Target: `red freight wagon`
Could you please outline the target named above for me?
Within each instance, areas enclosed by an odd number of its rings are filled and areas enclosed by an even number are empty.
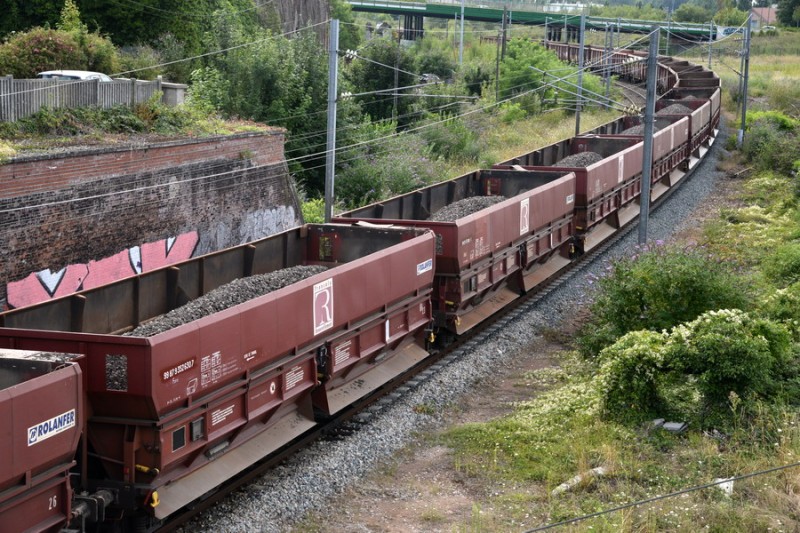
[[[682,88],[710,87],[711,86],[717,87],[720,85],[718,76],[714,72],[703,69],[698,69],[696,70],[688,70],[682,73],[681,74],[677,87]]]
[[[719,80],[711,79],[707,87],[687,88],[677,88],[670,92],[669,97],[676,100],[685,105],[687,101],[691,101],[691,99],[703,100],[710,100],[710,124],[712,129],[718,128],[720,107],[721,95],[719,88]],[[714,135],[714,131],[710,131],[709,135]]]
[[[692,152],[699,161],[703,154],[697,153],[708,136],[711,119],[712,109],[707,100],[684,100],[662,99],[656,103],[656,113],[674,104],[677,104],[691,109],[690,113],[686,115],[679,114],[673,115],[659,115],[662,116],[671,116],[676,118],[681,116],[688,117],[691,143],[690,146]]]
[[[356,219],[368,222],[430,228],[437,234],[436,279],[433,299],[434,315],[439,326],[458,333],[465,332],[492,312],[518,297],[522,288],[533,283],[530,278],[542,276],[543,263],[564,265],[568,260],[575,193],[575,175],[569,172],[555,172],[550,169],[512,173],[506,169],[492,169],[469,174],[339,215],[335,220],[344,222]],[[506,200],[453,221],[439,222],[428,220],[430,216],[445,207],[465,199],[479,196],[502,196]]]
[[[88,422],[88,438],[105,478],[115,481],[89,480],[98,488],[113,488],[119,495],[118,507],[152,505],[156,518],[163,518],[314,425],[313,407],[332,414],[428,355],[415,338],[431,322],[430,295],[433,280],[434,236],[427,231],[333,225],[309,225],[238,247],[228,249],[57,300],[1,314],[0,346],[85,353],[82,363],[93,413]],[[210,315],[148,337],[119,335],[151,319],[236,279],[299,265],[322,265],[330,268],[306,279]]]
[[[73,356],[49,354],[27,351],[0,349],[0,458],[0,531],[58,531],[65,525],[70,515],[71,497],[69,470],[73,467],[84,420],[81,371]]]

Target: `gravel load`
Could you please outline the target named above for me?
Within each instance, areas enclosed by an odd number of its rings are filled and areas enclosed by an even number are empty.
[[[235,533],[244,532],[279,533],[288,531],[310,511],[342,513],[347,509],[325,507],[330,498],[359,483],[360,479],[379,466],[388,462],[421,431],[442,426],[451,418],[450,411],[465,393],[475,391],[481,380],[492,377],[499,366],[511,364],[516,352],[548,330],[559,326],[564,319],[573,318],[577,309],[589,300],[594,280],[605,273],[611,259],[637,253],[638,234],[635,228],[609,250],[557,287],[530,311],[516,312],[476,339],[465,344],[433,378],[406,392],[363,426],[361,430],[342,440],[319,442],[302,451],[276,469],[235,494],[182,529],[184,533]],[[675,233],[683,229],[692,212],[714,197],[715,188],[723,173],[716,170],[716,162],[725,134],[720,134],[710,154],[695,170],[692,176],[660,207],[651,213],[648,228],[649,241],[667,240]],[[419,408],[420,404],[426,406],[424,414]]]
[[[454,221],[506,200],[507,198],[503,196],[473,196],[450,204],[432,214],[430,221],[447,222]]]
[[[644,134],[644,124],[639,124],[641,125],[634,126],[625,130],[619,133],[621,135],[638,135],[640,136]],[[653,130],[654,133],[661,129],[654,125]]]
[[[553,164],[554,167],[561,167],[574,168],[585,167],[598,162],[604,158],[601,155],[595,152],[583,152],[571,155],[560,160]]]
[[[693,110],[692,109],[681,104],[672,104],[662,109],[655,114],[658,115],[670,115],[687,114],[691,114]]]
[[[325,271],[327,267],[315,265],[311,266],[300,265],[279,270],[270,273],[237,279],[227,284],[221,286],[186,304],[137,327],[126,335],[144,337],[152,336],[253,299],[298,282],[318,273]]]

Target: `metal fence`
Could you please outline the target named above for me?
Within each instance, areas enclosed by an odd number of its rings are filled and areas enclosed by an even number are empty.
[[[127,105],[131,106],[148,101],[157,93],[161,93],[161,101],[168,105],[177,105],[184,102],[187,85],[164,82],[160,77],[152,82],[133,79],[115,79],[109,83],[97,80],[14,79],[13,76],[0,77],[0,121],[11,122],[30,116],[44,107],[53,108],[65,108],[90,106],[108,108],[118,105]]]

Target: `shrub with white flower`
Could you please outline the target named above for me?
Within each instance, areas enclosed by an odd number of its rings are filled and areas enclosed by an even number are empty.
[[[602,351],[599,357],[600,367],[595,379],[595,383],[601,398],[604,412],[618,419],[636,419],[656,413],[658,408],[662,405],[661,393],[664,377],[664,350],[667,338],[667,334],[643,330],[628,333]]]
[[[674,328],[668,339],[663,355],[665,366],[695,377],[699,388],[708,403],[719,405],[725,404],[731,390],[743,398],[755,395],[768,395],[774,392],[786,366],[792,357],[791,346],[791,337],[785,326],[772,320],[754,317],[739,309],[706,312],[687,324]]]

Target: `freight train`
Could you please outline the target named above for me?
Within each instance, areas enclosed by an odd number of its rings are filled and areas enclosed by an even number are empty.
[[[427,357],[432,335],[460,335],[599,244],[639,214],[643,144],[638,117],[622,117],[592,131],[522,155],[498,165],[342,214],[332,224],[310,225],[38,305],[0,313],[0,412],[5,412],[0,447],[6,460],[0,466],[0,523],[3,531],[153,531],[178,510],[214,491],[217,486],[363,396]],[[717,135],[720,116],[720,83],[712,71],[662,56],[658,69],[659,99],[652,168],[651,202],[678,184],[702,159]],[[643,81],[646,71],[642,55],[619,50],[610,57],[616,76]],[[465,200],[489,198],[492,205],[439,222],[430,220],[434,213]],[[577,51],[571,44],[547,43],[563,60],[574,60]],[[588,48],[588,63],[604,65],[603,50]]]

